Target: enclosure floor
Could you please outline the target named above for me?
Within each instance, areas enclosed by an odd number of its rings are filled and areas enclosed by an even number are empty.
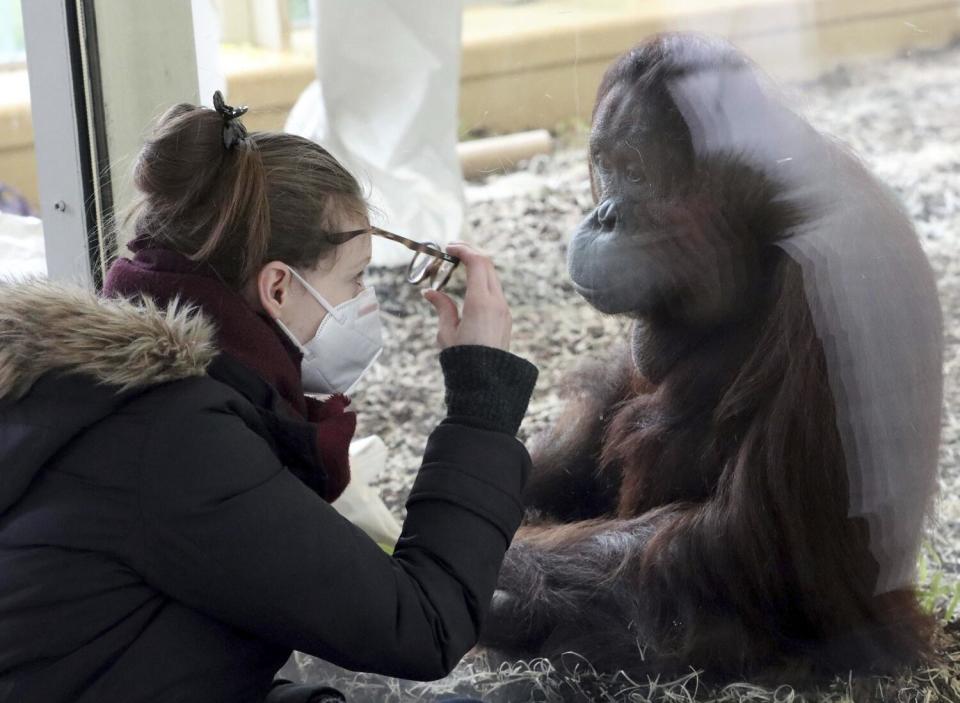
[[[940,51],[916,53],[885,62],[842,67],[812,83],[787,87],[790,100],[817,126],[851,145],[880,177],[895,190],[912,217],[937,276],[946,326],[945,381],[941,489],[936,519],[929,534],[949,577],[960,572],[960,463],[960,354],[960,118],[960,46]],[[520,436],[525,440],[544,427],[559,412],[558,389],[562,375],[581,357],[595,353],[626,333],[624,321],[600,315],[573,293],[565,269],[565,246],[578,221],[592,208],[584,151],[569,148],[551,157],[536,158],[518,173],[492,175],[467,187],[469,221],[475,236],[494,256],[514,315],[514,351],[536,363],[542,373]],[[390,448],[388,466],[379,483],[388,505],[402,518],[402,504],[414,478],[427,435],[443,416],[443,389],[435,345],[435,325],[431,308],[395,271],[376,271],[370,277],[382,301],[387,349],[353,400],[360,416],[358,436],[378,433]],[[401,700],[398,681],[341,674],[335,684],[350,688],[356,700]],[[438,687],[424,691],[427,699],[460,681],[470,690],[472,680],[492,700],[511,700],[491,691],[511,674],[481,677],[467,664]],[[802,700],[842,700],[848,682],[840,681],[835,688]],[[922,677],[913,679],[918,699],[911,693],[896,700],[921,700],[933,690]],[[773,701],[772,693],[750,688],[752,697],[715,698],[719,700]],[[316,678],[331,672],[314,661],[304,661],[304,672]],[[648,700],[634,693],[620,700]],[[956,677],[956,668],[950,666],[944,675]]]

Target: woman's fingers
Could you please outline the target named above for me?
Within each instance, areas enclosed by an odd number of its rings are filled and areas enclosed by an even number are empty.
[[[492,294],[498,297],[504,297],[504,295],[498,275],[495,269],[491,265],[491,268],[488,280],[489,289]]]
[[[508,306],[500,288],[492,262],[486,254],[471,246],[457,243],[449,246],[446,251],[462,259],[467,271],[467,289],[464,297],[462,313],[458,314],[456,304],[445,294],[434,291],[425,291],[424,296],[436,309],[440,318],[440,329],[438,340],[442,348],[458,345],[479,345],[508,350],[511,333],[511,316]]]
[[[439,329],[437,337],[442,348],[448,346],[455,337],[460,321],[459,314],[456,303],[444,293],[432,290],[423,290],[422,295],[434,308],[438,314]]]
[[[468,289],[469,287],[469,272],[471,263],[475,270],[482,270],[483,274],[482,278],[486,280],[486,292],[496,296],[504,296],[500,281],[490,256],[484,251],[472,246],[460,243],[453,243],[448,248],[449,252],[463,259],[470,259],[470,264],[465,260],[468,271]],[[450,247],[454,247],[454,251],[450,251]]]
[[[466,269],[466,280],[467,294],[472,290],[479,292],[490,292],[489,278],[493,271],[493,265],[488,255],[469,245],[461,243],[448,244],[446,251],[459,258]]]

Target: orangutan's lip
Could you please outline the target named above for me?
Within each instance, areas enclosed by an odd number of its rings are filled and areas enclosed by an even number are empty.
[[[593,307],[604,314],[614,315],[627,314],[631,312],[629,307],[608,306],[600,305],[599,301],[612,298],[607,292],[600,293],[599,289],[581,285],[571,278],[571,282],[576,293],[582,297]],[[621,296],[625,298],[628,296]]]

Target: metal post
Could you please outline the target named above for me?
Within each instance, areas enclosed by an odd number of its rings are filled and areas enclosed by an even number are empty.
[[[34,0],[22,3],[48,273],[51,278],[76,280],[98,288],[109,263],[125,237],[115,229],[115,212],[121,215],[130,201],[129,166],[140,146],[146,127],[163,109],[177,102],[198,102],[197,75],[190,0]]]
[[[96,152],[90,141],[91,129],[96,142],[96,128],[88,123],[88,83],[83,76],[83,35],[76,2],[58,0],[32,0],[22,5],[31,95],[31,104],[48,275],[56,279],[69,279],[94,286],[102,266],[96,202],[103,204],[103,197],[94,197]]]

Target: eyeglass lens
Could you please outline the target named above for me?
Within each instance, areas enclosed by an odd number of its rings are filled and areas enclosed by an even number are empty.
[[[412,283],[419,283],[432,273],[431,269],[435,269],[437,264],[440,260],[432,256],[420,252],[416,252],[413,257],[408,270],[408,280]],[[437,248],[437,246],[431,242],[425,242],[429,247]]]
[[[431,288],[434,290],[440,290],[446,285],[456,265],[456,264],[444,260],[440,262],[440,266],[438,266],[431,280]]]
[[[446,284],[457,264],[434,256],[420,252],[416,252],[408,269],[408,282],[418,284],[428,279],[430,288],[434,290],[441,290]],[[429,247],[439,250],[439,246],[432,242],[423,242]]]

